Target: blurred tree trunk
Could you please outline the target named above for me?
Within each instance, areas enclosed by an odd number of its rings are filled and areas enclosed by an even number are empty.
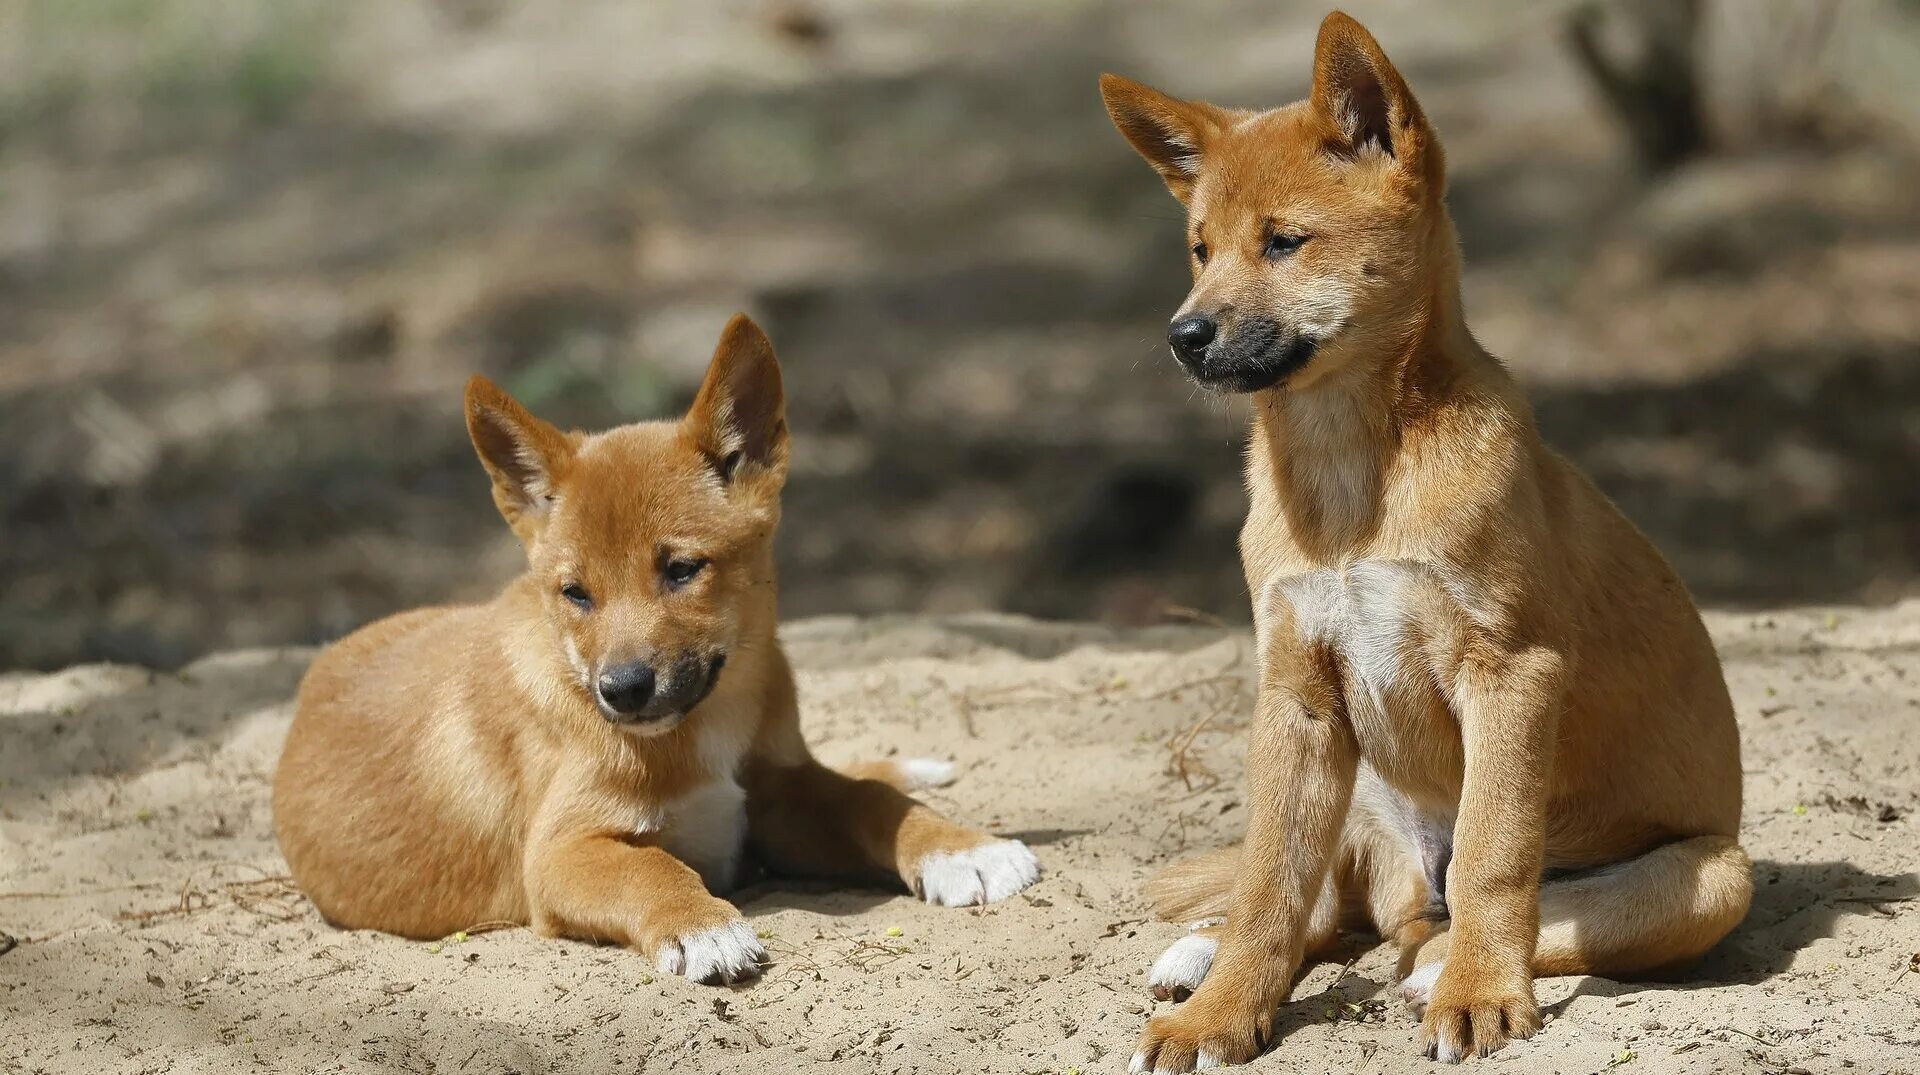
[[[1591,0],[1572,9],[1565,27],[1575,57],[1626,130],[1637,165],[1646,174],[1658,174],[1705,150],[1708,140],[1700,82],[1698,40],[1704,0]]]

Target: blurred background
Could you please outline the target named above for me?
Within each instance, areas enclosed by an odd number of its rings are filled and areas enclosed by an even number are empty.
[[[1108,124],[1094,85],[1104,69],[1233,106],[1274,105],[1303,95],[1323,2],[1046,0],[0,0],[0,669],[108,659],[172,665],[216,647],[322,641],[403,605],[486,596],[520,564],[459,420],[462,379],[482,370],[550,419],[586,427],[676,412],[689,398],[726,314],[745,308],[767,325],[787,368],[796,455],[781,543],[785,615],[991,609],[1130,623],[1248,615],[1235,551],[1244,413],[1187,385],[1164,352],[1164,323],[1187,289],[1179,208]],[[1920,591],[1920,11],[1915,0],[1751,0],[1431,3],[1352,0],[1421,97],[1447,144],[1472,325],[1530,387],[1546,437],[1587,469],[1661,545],[1707,605],[1885,601]]]

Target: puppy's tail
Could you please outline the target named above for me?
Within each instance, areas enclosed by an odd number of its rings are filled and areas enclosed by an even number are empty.
[[[1241,847],[1233,846],[1202,853],[1173,863],[1162,870],[1148,882],[1144,895],[1156,915],[1169,921],[1188,922],[1227,915],[1234,883],[1240,865]]]
[[[957,768],[953,762],[935,758],[907,758],[859,762],[842,767],[841,772],[855,779],[871,779],[887,784],[902,792],[907,793],[949,785],[957,779]]]

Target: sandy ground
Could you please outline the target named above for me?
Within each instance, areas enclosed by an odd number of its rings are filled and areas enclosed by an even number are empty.
[[[894,893],[762,884],[737,895],[777,958],[762,982],[728,992],[658,976],[635,954],[500,930],[429,944],[330,929],[286,883],[269,827],[268,782],[306,651],[249,651],[203,660],[178,675],[102,665],[0,681],[0,927],[19,943],[0,957],[0,1070],[11,1072],[772,1072],[1084,1072],[1121,1070],[1151,1002],[1144,969],[1181,927],[1146,920],[1137,893],[1152,866],[1184,850],[1231,841],[1243,825],[1239,753],[1251,666],[1245,635],[1193,627],[1121,633],[1000,618],[800,622],[785,633],[801,671],[810,732],[831,761],[894,751],[955,756],[966,772],[936,803],[1035,845],[1048,872],[1027,894],[978,913],[941,910]],[[1920,602],[1891,610],[1713,616],[1744,729],[1749,801],[1744,835],[1757,863],[1758,896],[1748,921],[1681,986],[1646,986],[1570,977],[1540,983],[1547,1030],[1480,1066],[1524,1072],[1920,1072],[1920,826]],[[1255,1071],[1423,1071],[1410,1019],[1388,996],[1391,953],[1357,942],[1352,965],[1314,968],[1282,1017],[1283,1039]]]

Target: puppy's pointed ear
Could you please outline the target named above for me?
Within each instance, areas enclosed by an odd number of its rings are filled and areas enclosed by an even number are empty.
[[[492,480],[494,502],[523,544],[530,544],[543,527],[575,450],[572,438],[532,414],[484,376],[474,375],[465,388],[465,410],[468,430],[478,456]]]
[[[1099,88],[1112,121],[1137,151],[1159,173],[1176,199],[1187,203],[1210,141],[1231,122],[1229,111],[1204,102],[1180,100],[1118,75],[1102,74]]]
[[[1392,157],[1409,174],[1438,183],[1442,174],[1441,152],[1423,111],[1406,83],[1370,33],[1359,22],[1336,10],[1324,19],[1318,35],[1310,100],[1314,108],[1331,122],[1338,135],[1330,149],[1341,155],[1355,157],[1375,150]]]
[[[736,314],[724,328],[704,380],[682,426],[712,463],[722,481],[729,483],[750,475],[767,474],[784,479],[788,457],[788,440],[781,373],[770,340],[757,324],[743,314]]]

